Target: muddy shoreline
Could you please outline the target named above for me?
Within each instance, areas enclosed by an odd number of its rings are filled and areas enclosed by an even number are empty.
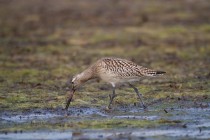
[[[0,123],[2,127],[4,125],[3,131],[1,127],[0,136],[1,139],[9,139],[22,138],[33,139],[35,135],[40,135],[39,139],[45,138],[50,139],[54,139],[53,135],[58,134],[55,139],[63,139],[67,138],[80,139],[84,138],[93,139],[106,139],[131,138],[135,139],[140,138],[153,139],[157,140],[162,138],[169,139],[185,138],[192,139],[206,139],[210,138],[210,131],[209,133],[210,125],[210,117],[209,119],[210,108],[198,108],[172,109],[174,110],[167,109],[169,113],[166,113],[162,110],[150,109],[146,111],[140,108],[121,108],[116,108],[111,112],[107,112],[102,109],[98,108],[94,108],[84,107],[78,108],[70,107],[67,117],[65,111],[61,108],[54,110],[50,110],[46,109],[42,110],[40,109],[29,112],[19,113],[10,113],[6,112],[1,114]],[[23,128],[26,126],[27,129]]]

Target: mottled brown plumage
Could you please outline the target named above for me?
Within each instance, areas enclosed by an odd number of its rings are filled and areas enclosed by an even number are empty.
[[[115,58],[102,58],[81,73],[75,76],[72,80],[72,86],[73,84],[72,90],[74,91],[81,85],[87,81],[91,79],[95,79],[97,78],[109,83],[113,86],[113,93],[110,97],[110,102],[108,107],[110,108],[110,106],[115,96],[115,88],[116,84],[121,83],[128,83],[135,91],[140,99],[141,99],[141,95],[136,88],[132,85],[131,86],[131,82],[138,81],[144,77],[148,77],[162,75],[166,72],[161,71],[157,71],[140,66],[131,61],[125,59]],[[66,106],[66,110],[68,107],[70,102],[70,98]],[[142,100],[141,101],[142,104],[145,108],[145,106]],[[73,94],[74,93],[70,94],[72,99]]]

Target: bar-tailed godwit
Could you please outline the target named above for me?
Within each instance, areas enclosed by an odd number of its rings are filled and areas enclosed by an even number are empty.
[[[108,105],[108,109],[110,109],[114,98],[116,97],[115,90],[116,86],[120,83],[128,83],[129,86],[134,89],[134,90],[139,98],[141,103],[144,108],[146,108],[146,107],[142,99],[142,95],[134,85],[132,85],[133,82],[141,80],[144,77],[152,77],[162,75],[166,72],[162,71],[158,71],[146,68],[142,66],[138,65],[131,61],[125,59],[115,58],[102,58],[85,70],[79,74],[73,77],[72,81],[72,88],[69,95],[66,106],[66,109],[68,109],[70,103],[74,94],[74,93],[82,84],[91,79],[99,79],[111,84],[113,88],[112,94],[109,95],[110,99],[110,101]]]

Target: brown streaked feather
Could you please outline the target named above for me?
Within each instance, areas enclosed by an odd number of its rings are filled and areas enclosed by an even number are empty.
[[[104,58],[100,60],[105,64],[101,66],[107,70],[107,71],[111,72],[117,76],[122,77],[120,78],[133,77],[152,76],[156,76],[164,73],[166,72],[152,70],[138,65],[131,61],[125,59],[115,58]]]

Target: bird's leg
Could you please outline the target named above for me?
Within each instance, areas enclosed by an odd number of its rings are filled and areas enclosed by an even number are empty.
[[[108,109],[111,109],[111,105],[113,101],[113,100],[116,96],[115,91],[115,87],[113,87],[113,93],[111,94],[109,94],[110,101],[108,107]]]
[[[129,83],[129,86],[133,88],[139,98],[142,105],[145,110],[147,108],[144,103],[142,99],[142,95],[138,90],[136,87]]]

